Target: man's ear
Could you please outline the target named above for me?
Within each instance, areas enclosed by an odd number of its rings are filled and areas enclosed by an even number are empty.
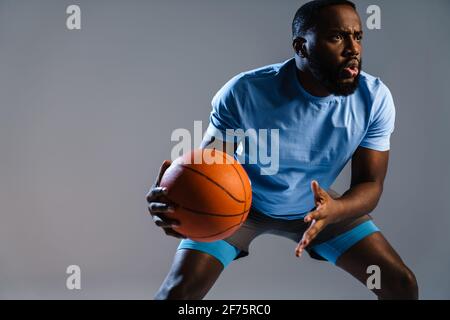
[[[306,47],[306,39],[301,37],[298,37],[293,40],[293,47],[295,51],[295,52],[299,57],[304,58],[308,56],[308,55]]]

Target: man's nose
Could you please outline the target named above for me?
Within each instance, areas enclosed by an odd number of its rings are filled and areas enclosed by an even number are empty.
[[[345,56],[359,56],[361,51],[361,47],[359,42],[353,37],[348,37],[346,43],[345,52]]]

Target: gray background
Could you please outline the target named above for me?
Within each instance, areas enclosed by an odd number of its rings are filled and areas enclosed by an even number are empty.
[[[170,156],[172,131],[177,128],[193,129],[193,120],[203,120],[206,129],[212,96],[232,76],[242,71],[286,60],[292,56],[290,26],[294,13],[303,1],[230,1],[15,1],[0,1],[0,298],[58,298],[67,299],[152,298],[169,268],[178,240],[164,236],[147,215],[145,195],[162,161]],[[366,31],[365,41],[364,71],[381,77],[393,93],[397,109],[396,131],[392,138],[391,160],[383,197],[373,215],[377,224],[417,276],[422,298],[450,298],[449,206],[450,178],[448,78],[449,73],[449,1],[374,1],[358,1],[358,8],[364,22],[368,4],[378,4],[382,10],[382,30]],[[261,236],[251,246],[251,255],[232,264],[223,274],[206,299],[373,299],[374,295],[344,272],[327,263],[294,256],[295,242],[274,236]],[[66,30],[66,6],[79,3],[82,11],[82,31]],[[65,289],[66,266],[78,264],[82,270],[82,291]],[[348,166],[334,185],[342,193],[349,184]]]

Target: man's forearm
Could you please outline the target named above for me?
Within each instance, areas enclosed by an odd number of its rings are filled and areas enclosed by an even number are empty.
[[[355,184],[340,197],[336,200],[339,204],[339,220],[342,220],[350,218],[356,218],[365,214],[369,213],[374,210],[380,198],[382,193],[383,187],[382,183],[376,182],[365,182],[363,183]]]

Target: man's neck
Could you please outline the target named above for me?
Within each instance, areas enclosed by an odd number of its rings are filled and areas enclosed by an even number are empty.
[[[310,94],[314,96],[321,97],[325,97],[330,95],[330,92],[323,86],[319,83],[307,68],[303,68],[303,70],[297,66],[296,68],[297,78],[303,88]]]

